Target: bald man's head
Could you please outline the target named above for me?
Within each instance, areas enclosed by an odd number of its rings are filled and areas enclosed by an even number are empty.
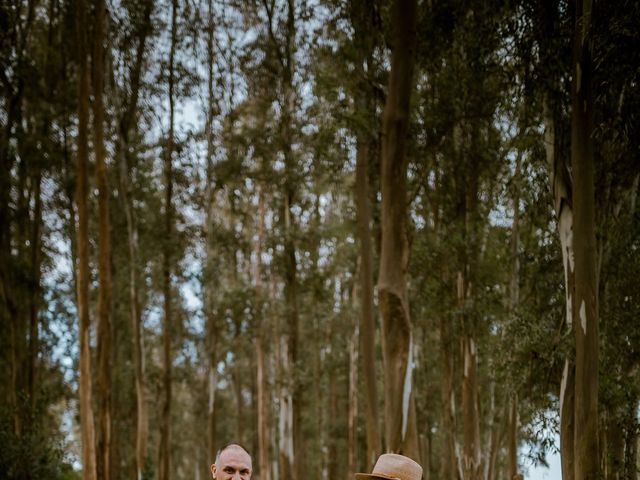
[[[252,462],[251,457],[243,447],[237,444],[229,444],[219,450],[216,456],[215,462],[211,467],[212,477],[216,480],[250,480],[252,472]]]

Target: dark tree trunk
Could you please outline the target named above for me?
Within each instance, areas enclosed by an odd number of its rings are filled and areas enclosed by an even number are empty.
[[[158,480],[170,480],[172,464],[171,430],[172,380],[172,337],[175,330],[173,325],[171,276],[173,257],[172,253],[173,249],[173,170],[172,163],[174,146],[175,82],[175,58],[177,39],[177,16],[178,0],[172,0],[171,19],[171,42],[169,60],[169,129],[164,156],[165,191],[165,235],[163,251],[163,284],[164,306],[163,343],[163,385],[164,395],[161,416],[158,471]]]
[[[592,5],[590,0],[576,1],[576,14],[574,38],[574,62],[572,92],[571,161],[572,167],[574,228],[573,243],[575,258],[575,289],[572,313],[576,344],[574,449],[575,453],[574,471],[576,480],[594,480],[599,478],[598,417],[598,334],[598,318],[596,264],[594,165],[594,148],[592,135],[594,128],[592,88]]]
[[[92,61],[93,73],[93,126],[96,169],[96,182],[98,189],[98,224],[99,228],[98,249],[98,271],[99,281],[98,306],[98,395],[97,458],[97,479],[102,480],[110,480],[111,412],[111,299],[112,292],[111,277],[109,202],[109,190],[107,169],[105,161],[103,87],[104,89],[104,35],[105,9],[104,0],[96,0],[95,5],[94,39]]]
[[[382,327],[382,341],[384,358],[386,445],[388,451],[404,454],[419,461],[420,457],[416,423],[412,373],[413,353],[410,314],[405,279],[409,255],[406,227],[407,206],[406,187],[406,149],[410,112],[410,98],[413,86],[413,73],[415,49],[417,6],[415,0],[400,0],[395,3],[393,20],[394,38],[388,94],[384,112],[383,125],[381,182],[382,204],[382,238],[378,286]]]

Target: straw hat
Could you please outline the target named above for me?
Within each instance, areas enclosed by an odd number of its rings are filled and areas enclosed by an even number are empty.
[[[380,456],[377,461],[373,469],[372,473],[356,473],[355,476],[357,480],[370,480],[372,477],[387,480],[421,480],[423,470],[421,466],[413,460],[405,456],[389,453]]]

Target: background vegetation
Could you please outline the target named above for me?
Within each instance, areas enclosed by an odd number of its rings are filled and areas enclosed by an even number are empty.
[[[428,0],[398,7],[376,0],[123,0],[6,0],[0,8],[0,471],[5,478],[207,478],[216,448],[234,440],[252,452],[257,479],[349,479],[354,471],[367,471],[378,453],[393,449],[421,459],[425,479],[512,479],[528,460],[542,464],[561,434],[564,479],[573,478],[573,413],[560,415],[562,408],[596,398],[586,435],[596,446],[576,447],[575,464],[588,457],[604,479],[638,478],[640,375],[640,207],[637,200],[640,175],[640,3],[571,1]],[[578,313],[573,247],[591,238],[572,223],[585,203],[577,198],[575,155],[593,160],[594,176],[576,175],[593,187],[594,277],[595,349],[583,351],[571,326]],[[573,365],[583,359],[597,394],[591,398],[572,386]],[[402,146],[391,177],[383,168],[395,145]],[[586,128],[576,128],[577,106],[584,105]],[[379,265],[398,269],[392,281]],[[403,92],[411,107],[402,113]],[[389,135],[398,126],[397,145]],[[395,233],[402,241],[387,247]]]

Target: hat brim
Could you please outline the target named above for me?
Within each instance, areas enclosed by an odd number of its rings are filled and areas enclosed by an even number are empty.
[[[355,478],[358,480],[378,479],[385,480],[400,480],[400,478],[398,477],[391,476],[380,473],[355,473]]]

